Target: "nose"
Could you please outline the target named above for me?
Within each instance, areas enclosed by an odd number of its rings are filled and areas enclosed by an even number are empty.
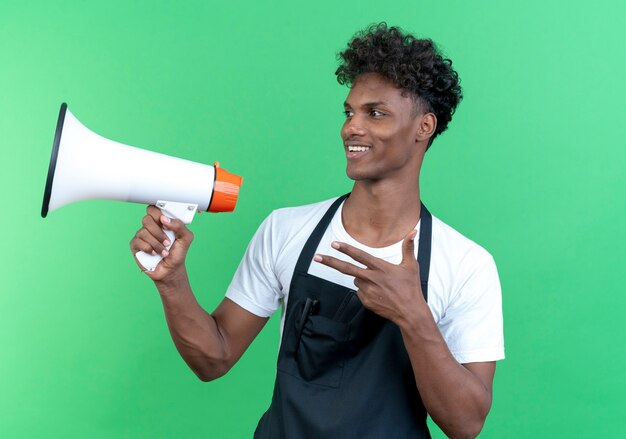
[[[366,130],[363,124],[355,114],[353,117],[347,118],[342,127],[341,132],[342,138],[347,139],[351,137],[357,137],[366,135]]]

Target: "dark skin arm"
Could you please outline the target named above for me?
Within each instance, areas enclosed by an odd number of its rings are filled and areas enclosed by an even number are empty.
[[[191,231],[179,220],[171,220],[161,215],[160,210],[153,206],[148,206],[146,215],[142,221],[142,227],[131,240],[130,245],[133,255],[140,251],[160,253],[164,258],[154,272],[145,272],[153,280],[158,290],[162,301],[169,330],[176,347],[183,359],[202,381],[209,381],[224,375],[238,360],[269,319],[254,315],[227,298],[223,300],[213,313],[209,314],[198,303],[190,286],[185,266],[186,255],[193,238]],[[175,233],[176,239],[169,252],[165,249],[169,243],[162,227],[168,228]]]
[[[495,362],[460,364],[454,359],[438,329],[428,306],[422,295],[419,278],[419,266],[414,256],[414,242],[416,231],[411,231],[403,241],[403,261],[398,265],[391,264],[347,244],[335,242],[333,247],[364,265],[366,269],[327,255],[316,255],[314,260],[354,277],[358,296],[365,307],[379,315],[392,321],[400,328],[411,362],[417,386],[426,409],[433,420],[450,438],[474,438],[480,433],[491,406],[493,377],[495,372]]]

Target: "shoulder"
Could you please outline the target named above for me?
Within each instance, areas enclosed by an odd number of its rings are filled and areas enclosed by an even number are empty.
[[[270,215],[273,220],[278,222],[293,223],[307,223],[311,218],[320,217],[324,214],[331,205],[337,198],[337,197],[330,199],[310,204],[292,207],[286,207],[274,210]]]
[[[431,258],[433,266],[437,267],[437,272],[446,280],[448,294],[453,295],[463,288],[471,278],[475,277],[481,273],[490,273],[489,277],[493,280],[497,279],[497,272],[493,257],[486,249],[439,219],[433,216],[433,232]]]
[[[482,261],[493,260],[491,254],[484,248],[478,244],[438,218],[433,215],[432,222],[433,234],[432,243],[433,251],[443,253],[451,262],[458,263],[473,261]]]
[[[286,207],[274,210],[270,214],[262,223],[253,239],[253,243],[262,241],[264,246],[269,248],[275,258],[277,258],[293,247],[294,249],[301,245],[301,241],[306,239],[312,232],[326,211],[337,198],[333,198],[325,201],[294,207]]]
[[[318,222],[331,205],[337,198],[332,199],[310,204],[292,207],[286,207],[274,210],[266,220],[275,231],[285,234],[296,233],[304,229],[313,229]]]

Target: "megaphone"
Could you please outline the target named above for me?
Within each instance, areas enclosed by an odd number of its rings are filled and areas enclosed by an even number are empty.
[[[105,199],[155,205],[168,217],[179,219],[187,225],[191,222],[196,211],[223,212],[232,212],[236,205],[242,178],[220,167],[218,162],[211,166],[146,150],[109,140],[93,132],[80,123],[63,102],[60,108],[44,193],[41,214],[44,219],[48,213],[76,201],[91,199]],[[138,252],[135,256],[147,271],[154,271],[162,256]],[[174,232],[164,229],[171,243],[175,240]]]

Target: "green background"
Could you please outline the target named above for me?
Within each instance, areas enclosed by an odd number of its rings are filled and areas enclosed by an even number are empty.
[[[625,437],[626,339],[624,327],[625,193],[626,8],[622,1],[581,2],[424,1],[296,2],[135,2],[112,0],[106,2],[0,1],[0,188],[3,236],[0,257],[0,438],[170,437],[249,438],[271,398],[278,341],[278,320],[274,318],[231,372],[217,382],[201,383],[179,357],[169,337],[156,289],[134,264],[128,246],[145,210],[141,205],[102,201],[80,202],[53,212],[44,221],[39,214],[58,109],[63,100],[87,127],[111,139],[203,163],[219,160],[226,169],[244,176],[244,185],[235,214],[201,215],[190,226],[197,236],[187,261],[197,300],[210,311],[219,303],[248,242],[262,219],[275,208],[318,201],[349,191],[339,133],[346,90],[335,82],[336,54],[358,28],[383,20],[436,41],[458,69],[466,95],[450,126],[427,153],[422,176],[423,199],[434,214],[492,252],[498,265],[503,291],[507,359],[497,365],[493,406],[481,438]],[[444,437],[434,426],[434,437]]]

